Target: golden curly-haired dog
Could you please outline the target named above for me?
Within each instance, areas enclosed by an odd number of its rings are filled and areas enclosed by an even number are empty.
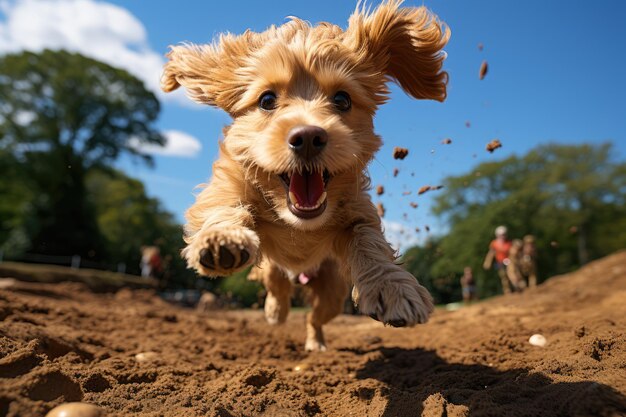
[[[371,184],[365,170],[383,141],[373,130],[373,114],[388,98],[387,82],[396,82],[413,98],[445,100],[447,73],[441,70],[450,31],[424,7],[401,7],[402,1],[389,0],[372,11],[357,6],[346,30],[326,22],[315,26],[293,17],[287,24],[258,33],[247,31],[239,36],[224,34],[212,45],[187,44],[171,47],[161,84],[166,93],[183,85],[192,100],[225,109],[234,120],[225,130],[219,157],[213,166],[213,176],[186,214],[184,255],[190,267],[207,276],[224,276],[254,265],[251,276],[263,282],[268,292],[265,309],[269,323],[283,323],[290,307],[290,280],[300,275],[310,281],[314,307],[307,317],[306,350],[326,350],[321,326],[340,313],[350,284],[354,285],[352,296],[362,312],[388,325],[399,327],[425,322],[433,309],[431,296],[412,275],[396,264],[394,252],[383,236],[381,222],[367,192]]]

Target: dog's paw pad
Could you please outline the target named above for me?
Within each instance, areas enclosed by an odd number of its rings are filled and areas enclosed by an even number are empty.
[[[219,251],[219,263],[221,268],[225,269],[229,269],[233,267],[235,263],[235,256],[228,248],[224,246],[220,246]]]
[[[250,257],[250,256],[249,252],[245,249],[242,249],[240,253],[240,262],[238,266],[242,266],[246,264],[248,261]]]
[[[397,319],[393,320],[390,320],[386,323],[384,324],[387,324],[393,327],[406,327],[407,323],[406,320],[402,319]]]
[[[183,251],[183,255],[187,260],[189,266],[196,269],[200,274],[211,277],[220,276],[227,276],[244,268],[256,261],[260,240],[254,231],[243,228],[220,229],[203,230],[196,235],[194,239]]]
[[[215,265],[214,258],[212,252],[208,249],[204,248],[200,250],[200,256],[199,261],[201,265],[205,267],[210,269],[214,269]]]
[[[393,319],[386,321],[381,320],[378,315],[374,313],[370,313],[368,316],[373,319],[377,321],[383,322],[384,325],[389,325],[393,327],[406,327],[408,322],[404,319]]]
[[[234,268],[238,268],[245,265],[250,260],[250,253],[245,249],[235,249],[224,246],[220,246],[217,252],[217,257],[214,254],[210,249],[206,248],[200,249],[199,263],[206,268],[215,269],[216,265],[215,258],[217,258],[218,262],[219,267],[224,270],[228,270]]]

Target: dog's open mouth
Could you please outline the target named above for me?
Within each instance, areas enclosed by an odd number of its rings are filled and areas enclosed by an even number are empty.
[[[308,171],[285,173],[279,176],[285,186],[287,193],[287,205],[290,211],[296,216],[303,219],[311,219],[319,216],[325,211],[327,204],[327,195],[326,188],[330,179],[330,175],[327,170],[322,171]]]

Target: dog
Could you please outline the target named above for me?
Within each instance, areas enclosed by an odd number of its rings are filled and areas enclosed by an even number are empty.
[[[351,284],[352,297],[362,313],[396,328],[426,322],[433,309],[432,297],[416,278],[396,263],[396,253],[384,238],[381,221],[369,196],[370,180],[365,169],[383,142],[374,132],[373,117],[377,108],[388,100],[388,82],[395,82],[413,98],[445,100],[448,75],[442,68],[450,30],[425,7],[402,7],[402,1],[387,0],[372,11],[358,5],[345,30],[328,22],[313,26],[297,18],[259,33],[248,31],[240,35],[224,34],[208,45],[183,44],[170,47],[160,86],[166,93],[183,86],[191,100],[224,109],[234,120],[224,129],[218,158],[213,165],[213,174],[185,215],[184,238],[187,246],[181,251],[189,266],[205,276],[225,276],[252,266],[250,278],[262,281],[267,291],[265,312],[268,323],[284,323],[290,307],[290,280],[305,273],[313,293],[312,310],[307,316],[306,351],[326,350],[322,326],[340,313]]]
[[[522,291],[527,288],[536,287],[537,283],[536,249],[534,236],[530,235],[525,235],[523,240],[515,239],[509,252],[509,262],[506,267],[508,277],[515,291]]]
[[[505,263],[506,267],[506,273],[511,287],[514,292],[522,292],[527,286],[526,281],[521,269],[522,258],[523,242],[519,239],[513,239],[509,253]]]

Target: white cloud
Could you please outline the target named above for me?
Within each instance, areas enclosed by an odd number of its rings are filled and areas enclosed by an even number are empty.
[[[15,52],[22,50],[40,51],[44,49],[64,49],[82,54],[128,71],[143,81],[148,88],[160,97],[180,103],[190,105],[191,101],[185,98],[183,93],[166,95],[160,91],[159,82],[165,58],[149,46],[145,26],[126,9],[109,3],[90,0],[0,0],[0,54]]]
[[[179,189],[186,189],[191,190],[198,185],[192,182],[173,177],[163,175],[155,174],[151,171],[143,170],[139,172],[134,174],[137,178],[141,179],[144,183],[149,182],[153,183],[160,187],[164,186],[168,186]]]
[[[199,140],[189,134],[175,130],[170,130],[162,132],[162,133],[166,140],[165,146],[141,144],[135,139],[131,139],[131,146],[146,153],[156,155],[182,157],[191,158],[195,157],[200,153],[202,146]]]
[[[385,237],[394,249],[402,252],[422,242],[420,238],[413,229],[401,223],[383,219],[382,221],[384,230]]]

